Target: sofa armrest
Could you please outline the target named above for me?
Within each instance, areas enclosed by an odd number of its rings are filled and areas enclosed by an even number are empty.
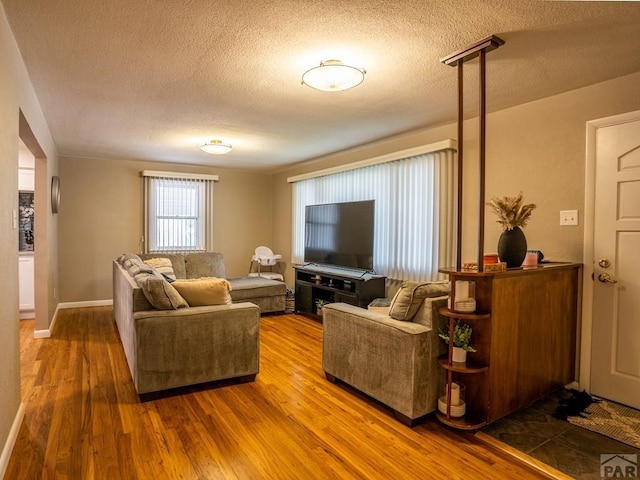
[[[357,321],[365,326],[368,324],[361,321],[372,322],[381,327],[386,327],[410,334],[417,334],[427,332],[430,328],[419,323],[396,320],[387,315],[345,303],[332,303],[323,306],[323,318],[330,317],[330,319],[341,317],[349,317],[351,321]],[[369,327],[374,327],[370,324]]]
[[[134,332],[126,334],[135,340],[135,358],[134,383],[139,394],[186,385],[197,384],[208,381],[254,375],[259,371],[260,310],[256,305],[247,302],[236,304],[194,307],[161,311],[142,311],[133,313]]]
[[[172,310],[152,310],[138,311],[133,313],[133,318],[137,321],[142,319],[155,318],[159,319],[164,318],[196,318],[202,316],[216,316],[223,315],[234,312],[238,314],[247,313],[250,315],[254,314],[257,309],[259,315],[259,309],[255,304],[248,302],[238,303],[181,308]]]

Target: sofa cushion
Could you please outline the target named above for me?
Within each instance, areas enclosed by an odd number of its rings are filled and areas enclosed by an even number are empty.
[[[136,282],[143,292],[148,301],[155,309],[162,310],[170,310],[179,308],[188,307],[187,303],[174,287],[159,275],[152,273],[140,273],[134,277]]]
[[[172,280],[176,280],[176,276],[172,265],[172,261],[168,258],[158,257],[144,260],[144,264],[152,268],[164,276],[165,276]]]
[[[231,296],[234,302],[251,301],[256,298],[281,296],[283,300],[286,294],[286,283],[262,277],[242,277],[229,279],[232,287]]]
[[[183,279],[177,280],[172,284],[175,288],[191,307],[200,306],[232,304],[230,293],[231,285],[226,279],[214,277],[205,277],[196,279]]]
[[[433,297],[437,297],[448,294],[449,290],[449,281],[440,281],[438,282],[429,282],[425,283],[417,282],[404,282],[392,300],[389,313],[389,316],[397,320],[407,321],[411,321],[422,304],[425,298]]]
[[[201,253],[193,253],[184,255],[185,275],[183,278],[193,278],[212,277],[225,278],[226,276],[225,268],[222,254],[217,252],[205,252]]]

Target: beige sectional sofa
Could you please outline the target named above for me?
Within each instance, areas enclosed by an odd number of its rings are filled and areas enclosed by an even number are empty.
[[[266,279],[230,279],[232,304],[189,306],[170,284],[159,272],[143,263],[143,259],[162,257],[170,259],[174,276],[179,279],[196,279],[202,277],[224,277],[225,272],[222,254],[211,252],[185,255],[145,255],[125,254],[113,262],[114,315],[136,391],[141,394],[177,387],[230,378],[252,381],[259,370],[259,339],[261,307],[268,311],[284,310],[286,286],[282,282]]]

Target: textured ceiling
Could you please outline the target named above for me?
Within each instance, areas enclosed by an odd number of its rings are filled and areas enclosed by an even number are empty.
[[[519,0],[449,0],[255,1],[172,0],[1,0],[61,156],[140,159],[274,171],[291,164],[410,130],[454,122],[456,109],[456,71],[438,60],[494,33],[507,43],[488,55],[488,111],[504,108],[635,72],[640,71],[640,2],[567,2]],[[367,69],[366,81],[355,89],[336,93],[321,92],[301,85],[301,73],[331,57]],[[234,150],[226,156],[210,156],[196,146],[214,137],[232,142]],[[477,72],[477,61],[465,68],[472,79]],[[467,79],[471,96],[476,83]]]

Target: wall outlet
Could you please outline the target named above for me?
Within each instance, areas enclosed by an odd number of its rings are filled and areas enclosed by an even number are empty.
[[[565,210],[560,212],[560,226],[578,226],[578,210]]]

